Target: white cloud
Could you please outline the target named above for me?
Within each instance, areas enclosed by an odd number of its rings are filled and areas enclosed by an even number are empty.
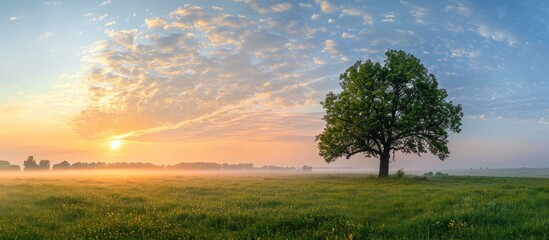
[[[292,8],[292,4],[288,3],[279,3],[271,7],[272,11],[276,13],[280,12],[284,12],[290,10]]]
[[[368,14],[364,13],[363,18],[363,23],[366,24],[372,25],[374,22],[374,20],[372,16]]]
[[[103,1],[100,5],[101,6],[106,6],[110,4],[111,2],[111,0],[107,0]]]
[[[115,21],[108,21],[110,22],[106,22],[105,25],[107,27],[115,25],[117,22]]]
[[[330,39],[328,39],[324,41],[324,47],[323,52],[326,52],[332,54],[339,54],[339,51],[337,49],[337,43],[334,41]]]
[[[485,25],[478,25],[476,31],[478,34],[487,39],[500,42],[502,41],[506,41],[507,42],[509,46],[513,46],[517,42],[513,36],[500,31],[494,30]]]
[[[342,32],[341,38],[346,39],[351,39],[356,38],[356,35],[346,32],[344,32],[343,34]]]
[[[396,14],[393,12],[389,13],[384,14],[384,19],[383,17],[382,22],[395,22]]]
[[[470,51],[462,49],[452,49],[450,53],[451,57],[462,57],[475,58],[479,56],[480,55],[480,51]]]
[[[366,24],[373,24],[374,19],[373,18],[371,15],[359,9],[355,8],[349,8],[347,9],[342,9],[339,18],[341,18],[347,16],[358,17],[362,17],[363,23]]]
[[[51,6],[54,5],[62,5],[62,2],[60,1],[46,1],[42,3],[45,5]]]
[[[320,15],[318,14],[314,14],[310,17],[311,19],[311,20],[315,21],[319,19]]]
[[[37,41],[44,41],[52,37],[53,37],[54,33],[52,32],[47,31],[47,32],[42,33],[37,39]]]
[[[221,7],[216,6],[212,6],[212,9],[219,11],[223,11],[225,10]]]
[[[299,3],[299,6],[303,8],[311,8],[312,6],[312,4],[308,3]]]
[[[348,9],[342,9],[341,12],[340,17],[348,15],[351,16],[359,16],[363,14],[363,11],[356,8],[352,8]]]
[[[93,17],[96,15],[90,12],[89,12],[84,15],[85,16],[90,18],[89,21],[92,22],[98,22],[106,20],[106,19],[109,15],[105,13],[105,14],[100,15],[97,17]]]
[[[270,12],[269,8],[263,6],[262,3],[259,3],[255,0],[244,0],[244,4],[245,3],[253,10],[261,14],[266,14]]]
[[[323,59],[318,57],[314,57],[313,60],[314,63],[318,65],[324,65],[326,63]]]
[[[13,16],[7,19],[10,20],[8,21],[15,22],[19,21],[23,18],[17,16]]]
[[[329,18],[331,19],[328,19],[327,23],[334,23],[335,21],[336,20]]]
[[[454,4],[450,4],[446,5],[444,9],[442,9],[446,12],[454,11],[463,16],[468,16],[471,14],[471,10],[463,3],[458,1],[455,1]]]
[[[108,30],[105,32],[114,43],[114,44],[118,46],[122,46],[126,48],[133,48],[135,45],[135,41],[137,37],[137,31],[136,29],[133,29],[129,30],[119,30],[121,31]]]
[[[157,28],[163,29],[167,29],[168,25],[167,21],[165,19],[158,17],[150,19],[145,19],[145,25],[150,29],[159,29]]]
[[[426,22],[425,17],[426,17],[428,13],[428,9],[426,8],[415,6],[414,6],[410,12],[415,19],[415,22],[419,24],[425,24]]]
[[[353,50],[355,51],[368,54],[376,54],[380,52],[379,50],[368,48],[359,48],[361,49],[357,49]]]

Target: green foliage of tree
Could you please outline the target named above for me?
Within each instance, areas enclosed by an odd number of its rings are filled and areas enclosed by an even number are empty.
[[[389,50],[385,54],[387,58],[383,65],[369,60],[365,62],[358,61],[340,76],[340,85],[343,90],[339,93],[328,92],[325,100],[321,104],[327,112],[323,118],[327,122],[323,132],[316,137],[320,155],[329,163],[341,157],[349,158],[356,154],[361,153],[368,157],[380,157],[379,178],[388,177],[390,156],[398,151],[408,154],[419,154],[430,152],[442,160],[449,156],[448,141],[449,132],[460,132],[462,113],[461,105],[453,105],[452,101],[445,101],[448,95],[445,89],[439,89],[436,77],[428,71],[420,61],[412,55],[403,51]]]

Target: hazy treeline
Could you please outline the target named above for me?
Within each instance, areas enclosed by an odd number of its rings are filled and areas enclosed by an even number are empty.
[[[128,163],[126,162],[116,162],[112,163],[98,162],[89,162],[91,163],[83,162],[78,162],[71,164],[67,161],[63,161],[63,162],[53,165],[52,170],[66,170],[70,169],[75,170],[100,169],[140,169],[140,170],[144,169],[155,170],[164,169],[164,166],[158,166],[151,163],[133,162]]]
[[[227,164],[227,163],[220,164],[215,162],[183,162],[173,165],[169,165],[165,168],[175,170],[181,169],[184,170],[249,170],[254,169],[254,165],[250,163]]]
[[[0,160],[0,171],[3,170],[13,170],[20,171],[20,166],[18,165],[10,165],[12,164],[8,161],[4,160]]]
[[[89,170],[112,169],[158,170],[239,170],[262,171],[297,171],[297,169],[293,167],[283,167],[271,165],[267,165],[262,167],[254,167],[254,164],[250,163],[240,163],[234,164],[210,162],[183,162],[173,165],[156,165],[152,163],[134,162],[116,162],[112,163],[100,162],[77,162],[72,164],[67,161],[63,161],[50,167],[51,163],[49,160],[43,160],[37,161],[34,156],[30,156],[23,162],[24,170],[27,171],[52,170]],[[0,170],[16,170],[20,171],[22,169],[17,165],[11,165],[9,161],[1,160],[0,163]],[[312,171],[312,167],[306,165],[302,167],[301,171]]]

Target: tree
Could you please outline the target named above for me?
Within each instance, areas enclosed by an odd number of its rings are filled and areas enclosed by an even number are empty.
[[[39,169],[44,170],[50,170],[50,161],[48,160],[40,160],[39,165]]]
[[[54,170],[58,170],[69,169],[71,168],[71,164],[70,163],[66,161],[62,161],[61,163],[55,164],[52,166],[53,171]]]
[[[420,156],[428,151],[443,160],[449,156],[449,151],[447,147],[449,132],[460,132],[462,113],[461,105],[454,106],[452,101],[446,101],[447,93],[445,89],[439,89],[436,77],[428,72],[418,59],[404,51],[388,50],[385,54],[387,58],[383,65],[369,60],[363,63],[359,61],[345,71],[340,77],[341,92],[336,94],[331,92],[327,94],[325,101],[320,102],[326,111],[323,120],[327,121],[323,132],[316,136],[320,155],[329,163],[340,157],[349,158],[356,154],[361,153],[368,157],[379,157],[380,161],[379,178],[384,178],[388,176],[391,155],[398,151],[408,154],[416,154]]]
[[[11,165],[9,161],[4,160],[0,160],[0,170],[4,170],[9,169]]]
[[[38,164],[37,164],[35,159],[34,156],[30,156],[24,161],[23,166],[24,164],[24,169],[25,171],[30,170],[34,170],[38,169]]]

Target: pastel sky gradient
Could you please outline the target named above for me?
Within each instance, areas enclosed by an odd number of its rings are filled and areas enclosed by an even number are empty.
[[[544,1],[360,1],[313,0],[309,1],[267,1],[245,0],[221,1],[150,1],[107,0],[103,1],[0,1],[0,158],[19,165],[29,154],[56,163],[62,161],[137,161],[170,164],[185,161],[249,162],[259,165],[271,164],[288,166],[347,167],[376,170],[380,161],[359,156],[327,165],[318,155],[314,138],[323,128],[321,101],[328,91],[339,91],[338,75],[357,60],[383,61],[386,49],[400,49],[415,55],[438,79],[441,87],[446,88],[452,101],[464,106],[463,133],[450,135],[450,158],[443,162],[429,155],[421,157],[399,154],[390,169],[438,169],[492,167],[537,167],[549,165],[549,14],[549,4]],[[109,145],[114,138],[122,141],[121,147],[114,152]]]

